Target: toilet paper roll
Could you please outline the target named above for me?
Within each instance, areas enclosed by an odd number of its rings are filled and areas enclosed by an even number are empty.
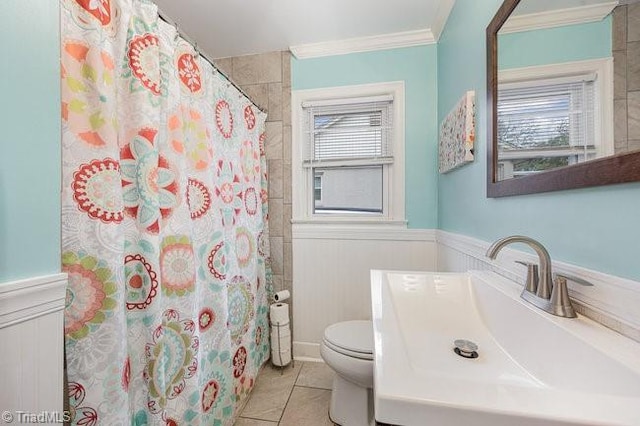
[[[271,333],[271,340],[273,341],[284,338],[285,337],[290,337],[291,333],[290,329],[288,325],[284,326],[276,327],[278,326],[272,326]]]
[[[277,352],[272,350],[271,359],[272,357],[272,363],[276,366],[284,366],[288,365],[291,361],[292,360],[291,355],[291,351]]]
[[[286,303],[275,303],[270,306],[270,318],[271,324],[289,324],[289,305]]]
[[[271,328],[272,332],[276,333],[276,330],[279,330],[281,334],[290,334],[290,329],[288,321],[287,323],[285,323],[271,324]]]
[[[273,298],[274,302],[283,302],[289,299],[290,297],[290,292],[287,290],[283,290],[274,294]]]
[[[289,335],[287,336],[281,336],[280,340],[276,339],[272,339],[271,343],[272,347],[272,352],[277,353],[277,352],[281,352],[290,351],[291,349],[291,336]]]

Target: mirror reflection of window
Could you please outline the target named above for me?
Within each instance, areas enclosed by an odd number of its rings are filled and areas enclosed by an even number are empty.
[[[528,175],[597,158],[601,142],[595,135],[596,126],[595,113],[595,75],[591,74],[545,80],[532,80],[500,85],[498,97],[498,136],[500,179],[505,179]]]
[[[640,0],[505,0],[487,28],[488,124],[490,146],[487,171],[487,196],[492,198],[613,184],[640,180],[640,24]],[[582,87],[565,87],[556,94],[554,89],[539,84],[544,82],[575,77]],[[529,97],[540,105],[525,105],[525,99]],[[522,93],[528,84],[532,93]],[[547,112],[537,111],[543,106],[548,108]],[[549,124],[549,128],[543,129],[542,122]]]
[[[620,143],[618,135],[614,136],[614,80],[624,73],[619,60],[614,64],[616,33],[621,27],[612,2],[601,0],[522,0],[498,32],[498,97],[497,106],[498,160],[497,179],[502,180],[527,176],[617,154]],[[616,103],[615,114],[620,109]]]

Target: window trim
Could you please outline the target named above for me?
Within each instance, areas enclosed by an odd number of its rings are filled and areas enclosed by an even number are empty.
[[[595,74],[595,104],[599,109],[599,115],[596,120],[595,138],[602,143],[603,156],[609,156],[614,155],[614,137],[613,114],[614,105],[613,84],[613,57],[595,59],[518,68],[502,69],[498,71],[498,84],[507,84],[537,80],[544,80],[581,75]]]
[[[406,226],[405,211],[405,101],[403,81],[377,83],[292,91],[292,223],[341,223],[358,224],[381,223]],[[305,141],[303,119],[304,115],[303,102],[320,102],[350,98],[357,98],[392,95],[394,99],[393,104],[393,149],[394,163],[386,165],[388,172],[383,175],[383,214],[374,216],[354,215],[355,214],[342,215],[338,214],[326,215],[313,214],[313,169],[303,167],[303,148]]]

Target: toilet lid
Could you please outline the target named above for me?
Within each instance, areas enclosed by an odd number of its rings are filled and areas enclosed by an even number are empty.
[[[337,323],[326,328],[324,334],[324,339],[334,347],[345,349],[346,351],[353,352],[357,354],[365,354],[369,355],[373,353],[374,342],[373,335],[373,327],[371,321],[356,320]]]

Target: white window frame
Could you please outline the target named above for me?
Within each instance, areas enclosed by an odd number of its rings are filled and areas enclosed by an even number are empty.
[[[595,74],[594,92],[595,98],[593,103],[596,107],[595,126],[594,134],[600,156],[597,158],[614,155],[613,98],[613,57],[597,59],[526,67],[499,70],[498,75],[499,84],[526,82],[582,75]]]
[[[406,227],[405,209],[405,110],[404,81],[378,83],[292,91],[292,223],[336,223],[365,224],[382,223]],[[348,213],[314,214],[313,168],[303,166],[303,148],[306,143],[303,103],[354,98],[380,96],[393,95],[393,115],[392,150],[394,159],[392,164],[383,165],[383,213],[379,215]]]

